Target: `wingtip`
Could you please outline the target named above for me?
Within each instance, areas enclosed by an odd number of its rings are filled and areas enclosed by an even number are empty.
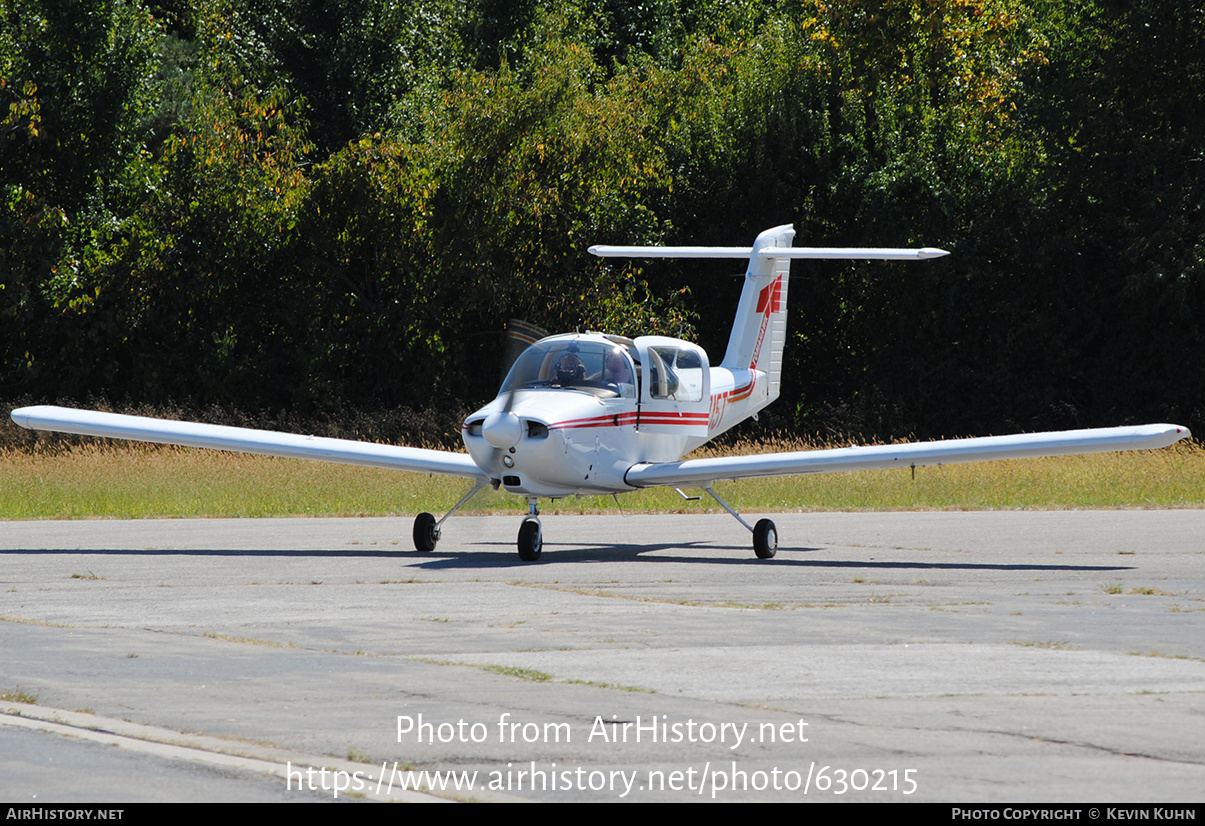
[[[928,259],[941,257],[949,255],[950,252],[939,248],[925,247],[918,250],[918,258],[923,259]]]
[[[1158,440],[1159,444],[1154,444],[1153,448],[1170,446],[1180,441],[1192,438],[1192,433],[1188,427],[1171,423],[1160,423],[1146,426],[1146,431],[1153,440]]]

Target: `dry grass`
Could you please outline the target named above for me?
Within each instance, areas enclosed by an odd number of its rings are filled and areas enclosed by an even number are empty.
[[[80,445],[53,454],[0,451],[0,519],[111,517],[219,517],[401,515],[446,511],[468,487],[462,480],[368,468],[153,445]],[[1185,507],[1205,507],[1205,449],[1194,442],[1159,450],[917,468],[915,480],[908,469],[789,477],[720,484],[719,492],[739,509],[754,511]],[[653,489],[620,497],[618,506],[610,497],[570,498],[545,507],[545,513],[720,511],[712,500],[685,501],[670,489]],[[466,513],[511,512],[523,509],[520,499],[486,490],[467,505]],[[809,448],[798,443],[737,444],[723,451],[734,454]]]
[[[1195,443],[1181,443],[1166,449],[948,465],[915,469],[915,479],[908,468],[747,481],[740,484],[737,499],[749,507],[790,510],[805,509],[821,510],[1078,508],[1197,507],[1205,506],[1205,449]],[[784,449],[804,449],[789,445]]]
[[[454,503],[461,482],[376,469],[182,448],[141,445],[84,445],[50,455],[8,451],[0,454],[0,516],[8,519],[110,517],[253,517],[287,515],[358,515],[402,513],[438,509],[450,495]]]

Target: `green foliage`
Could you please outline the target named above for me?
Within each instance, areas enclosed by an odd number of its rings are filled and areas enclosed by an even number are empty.
[[[578,0],[567,4],[380,0],[227,0],[202,8],[176,2],[0,0],[0,348],[5,386],[40,397],[109,397],[293,411],[320,417],[350,405],[460,408],[495,391],[504,319],[520,316],[553,331],[581,328],[694,336],[712,352],[722,352],[739,288],[729,265],[643,261],[625,269],[587,256],[590,243],[747,243],[760,228],[793,221],[804,245],[944,245],[956,255],[922,265],[796,264],[783,397],[766,426],[885,435],[985,432],[1148,419],[1205,421],[1205,373],[1188,368],[1200,348],[1204,241],[1200,164],[1205,145],[1205,14],[1199,1],[1171,8],[1086,0],[1061,5],[1008,0],[830,0],[787,3]]]
[[[105,2],[78,2],[74,0],[3,0],[0,7],[5,32],[0,38],[1,96],[8,111],[1,123],[5,148],[0,160],[0,182],[7,186],[19,185],[72,214],[83,210],[90,200],[107,195],[139,153],[138,111],[146,105],[155,26],[144,10],[120,0]]]
[[[242,3],[231,35],[243,42],[239,64],[262,83],[286,89],[291,97],[303,100],[310,138],[323,155],[365,135],[407,126],[404,107],[398,105],[413,91],[440,80],[461,51],[457,30],[460,8],[447,0],[324,0],[250,1]]]
[[[1035,78],[1031,121],[1044,135],[1050,162],[1044,182],[1051,209],[1040,216],[1035,232],[1064,241],[1059,247],[1047,246],[1040,274],[1051,281],[1056,273],[1070,299],[1056,308],[1067,322],[1066,343],[1094,373],[1085,406],[1199,419],[1205,374],[1189,367],[1203,343],[1205,224],[1205,186],[1199,169],[1205,149],[1205,6],[1198,2],[1171,8],[1140,2],[1084,4],[1071,7],[1061,56]],[[1166,407],[1159,403],[1168,387],[1175,387],[1178,401]]]
[[[313,189],[304,214],[305,253],[298,279],[305,284],[311,311],[306,319],[312,381],[315,395],[337,398],[372,398],[395,404],[426,406],[441,375],[436,354],[446,354],[448,332],[456,323],[455,316],[444,318],[440,306],[444,292],[431,252],[427,226],[436,183],[430,171],[416,163],[410,146],[379,136],[347,146],[313,171]]]
[[[126,220],[146,171],[139,113],[148,105],[156,24],[141,7],[120,1],[87,3],[64,0],[3,0],[0,4],[0,107],[0,197],[4,211],[0,219],[0,343],[7,382],[14,388],[43,386],[52,379],[63,379],[60,393],[80,389],[63,370],[93,335],[92,324],[78,318],[96,295],[78,261],[105,255],[95,245],[110,229]]]

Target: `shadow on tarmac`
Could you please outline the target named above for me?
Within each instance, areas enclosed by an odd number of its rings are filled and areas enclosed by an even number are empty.
[[[387,549],[319,550],[221,549],[0,549],[0,556],[33,556],[54,555],[77,556],[183,557],[343,558],[423,560],[412,566],[429,570],[522,568],[551,563],[636,561],[654,563],[729,565],[753,565],[892,570],[941,570],[1050,572],[1054,571],[1107,572],[1134,570],[1134,566],[1024,564],[993,564],[854,560],[815,560],[784,558],[783,554],[807,553],[824,549],[816,547],[782,548],[773,560],[758,560],[747,546],[732,546],[695,542],[642,545],[600,545],[596,543],[547,543],[539,562],[524,562],[518,559],[512,542],[475,543],[491,550],[421,553],[413,550]],[[646,556],[664,551],[690,550],[696,547],[733,552],[733,558],[718,558],[711,556]]]

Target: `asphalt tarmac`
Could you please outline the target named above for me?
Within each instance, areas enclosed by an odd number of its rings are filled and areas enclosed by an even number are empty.
[[[0,522],[0,799],[10,803],[247,800],[461,799],[574,801],[741,800],[1172,803],[1205,801],[1205,511],[777,514],[781,550],[771,562],[754,559],[749,533],[728,516],[586,516],[545,514],[545,551],[540,563],[520,563],[513,546],[521,517],[452,517],[435,553],[412,552],[409,518]],[[398,788],[417,779],[436,788],[417,794]]]

